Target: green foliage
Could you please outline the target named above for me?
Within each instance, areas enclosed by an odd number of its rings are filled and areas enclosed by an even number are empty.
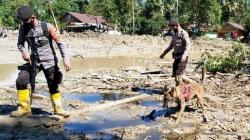
[[[244,20],[245,14],[249,13],[247,11],[247,3],[250,3],[246,1],[248,0],[226,0],[228,1],[224,1],[220,3],[222,11],[222,15],[221,20],[223,22],[227,22],[229,21],[238,23],[242,23]]]
[[[248,32],[250,32],[250,13],[248,13],[245,17],[245,23],[246,27],[245,27]]]
[[[222,72],[229,72],[231,73],[240,68],[245,60],[250,60],[250,48],[241,44],[234,44],[232,48],[229,50],[228,55],[227,57],[218,56],[214,56],[207,52],[205,52],[202,56],[202,62],[208,71],[213,72],[211,73]]]
[[[88,13],[94,15],[99,16],[103,16],[111,23],[117,24],[119,16],[118,14],[118,10],[114,2],[114,0],[92,0],[87,10]]]
[[[208,25],[213,31],[221,22],[221,8],[217,0],[184,0],[180,2],[179,18],[180,16],[182,23],[190,23],[193,21],[195,21],[199,25],[204,24]]]
[[[138,23],[140,28],[139,27],[136,31],[137,34],[147,34],[158,35],[162,29],[166,26],[166,22],[164,18],[161,14],[157,13],[159,14],[155,14],[152,18],[148,19],[142,18],[143,19],[139,19]]]
[[[51,4],[55,14],[56,19],[61,27],[66,26],[59,22],[59,18],[67,12],[78,12],[90,14],[98,16],[104,16],[108,21],[110,26],[117,27],[125,34],[130,34],[134,33],[139,34],[145,34],[158,35],[166,26],[168,21],[171,16],[178,16],[181,24],[188,25],[194,20],[198,25],[205,24],[211,27],[211,30],[214,30],[221,25],[221,22],[234,21],[245,23],[249,29],[250,22],[249,7],[247,11],[247,5],[246,0],[182,0],[178,0],[179,4],[177,8],[177,0],[52,0]],[[0,26],[10,26],[18,28],[20,22],[15,17],[15,15],[17,8],[24,4],[29,4],[35,10],[37,15],[40,20],[47,21],[53,23],[53,18],[49,9],[47,0],[0,0]],[[133,29],[133,22],[135,26]]]
[[[1,16],[0,21],[1,19],[0,24],[1,22],[3,26],[12,26],[16,27],[18,26],[18,22],[15,18],[17,8],[21,6],[19,5],[27,4],[27,0],[21,0],[17,2],[18,1],[6,0],[4,2],[0,3],[0,18]]]
[[[141,19],[138,21],[139,26],[140,25],[136,32],[136,33],[141,34],[150,34],[155,35],[159,34],[162,29],[166,26],[166,19],[164,18],[164,14],[162,14],[161,7],[158,5],[159,1],[158,2],[154,0],[147,0],[145,3],[143,8],[142,9],[142,14],[143,18],[139,18]]]

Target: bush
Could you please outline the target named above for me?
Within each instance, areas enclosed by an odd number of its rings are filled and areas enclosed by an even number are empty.
[[[205,67],[208,71],[213,73],[220,72],[227,72],[231,73],[235,71],[240,69],[243,65],[243,62],[247,60],[249,61],[250,59],[250,48],[241,44],[234,44],[230,50],[229,49],[228,56],[226,57],[218,56],[214,56],[207,52],[204,52],[202,55],[202,62]]]

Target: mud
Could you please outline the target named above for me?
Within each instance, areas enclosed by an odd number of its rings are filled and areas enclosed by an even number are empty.
[[[10,112],[16,109],[17,102],[17,96],[15,92],[15,79],[17,76],[16,66],[23,63],[20,53],[15,49],[16,37],[1,39],[0,44],[0,49],[3,50],[0,60],[0,137],[5,140],[14,139],[116,139],[142,139],[153,140],[157,139],[168,140],[182,140],[226,139],[230,140],[239,139],[243,140],[250,139],[250,93],[250,77],[249,73],[242,74],[237,76],[233,74],[220,74],[212,75],[208,72],[204,86],[206,90],[205,99],[205,114],[209,122],[204,122],[202,112],[196,106],[194,101],[190,101],[188,106],[185,110],[182,122],[178,125],[174,125],[178,110],[173,103],[173,107],[169,109],[162,109],[162,95],[164,86],[171,87],[174,85],[174,81],[171,77],[171,67],[172,63],[171,54],[168,54],[163,61],[158,58],[160,54],[171,40],[168,38],[164,39],[160,37],[144,36],[110,36],[103,34],[86,33],[87,34],[66,34],[62,36],[67,45],[72,57],[72,71],[67,73],[63,71],[64,75],[64,81],[60,87],[63,97],[63,106],[68,112],[80,111],[87,107],[91,107],[140,95],[147,94],[153,95],[149,98],[125,103],[102,109],[85,111],[79,115],[73,115],[68,119],[64,119],[57,121],[50,118],[53,112],[45,79],[42,73],[37,76],[37,86],[36,93],[40,98],[34,98],[32,106],[33,117],[40,117],[38,118],[13,118],[9,117]],[[199,83],[201,76],[200,72],[197,73],[193,72],[197,61],[199,61],[202,52],[206,50],[214,54],[226,55],[227,51],[234,42],[230,42],[221,40],[212,40],[205,38],[200,38],[192,41],[193,46],[191,50],[190,61],[186,75]],[[149,115],[154,109],[156,113],[153,118]]]

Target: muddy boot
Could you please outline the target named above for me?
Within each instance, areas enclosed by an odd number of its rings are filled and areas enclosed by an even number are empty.
[[[20,101],[19,105],[18,110],[11,112],[10,116],[13,117],[19,117],[31,115],[30,97],[29,90],[27,89],[23,90],[18,90],[17,93],[18,91],[19,103]]]
[[[62,105],[61,94],[59,93],[54,93],[56,94],[51,94],[51,99],[52,105],[54,109],[54,114],[57,115],[63,116],[64,118],[68,118],[69,116],[69,114],[63,110]]]

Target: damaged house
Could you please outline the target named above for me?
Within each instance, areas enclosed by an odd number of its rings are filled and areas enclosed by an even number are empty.
[[[242,25],[241,24],[228,22],[229,23],[227,23],[224,25],[222,27],[219,31],[218,33],[218,37],[221,38],[226,38],[226,35],[229,34],[229,36],[232,32],[236,32],[238,37],[243,36],[245,31],[246,31]]]
[[[96,16],[85,14],[72,12],[68,12],[60,18],[60,21],[67,24],[65,30],[68,31],[79,32],[87,30],[89,30],[101,32],[105,32],[107,29],[107,22],[105,18],[101,16]]]

